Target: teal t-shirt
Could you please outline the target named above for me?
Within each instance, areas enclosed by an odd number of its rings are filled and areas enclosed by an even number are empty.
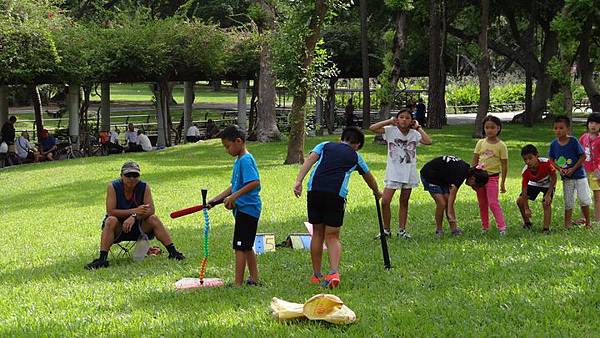
[[[251,181],[260,180],[258,169],[254,158],[249,152],[235,160],[231,180],[232,193],[233,193],[239,190]],[[262,205],[259,194],[260,190],[260,185],[249,192],[239,197],[236,201],[236,206],[233,211],[234,215],[238,210],[251,216],[259,218],[260,216]]]

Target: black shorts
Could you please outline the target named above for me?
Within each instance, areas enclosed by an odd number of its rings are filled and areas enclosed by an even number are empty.
[[[142,221],[137,219],[128,234],[121,230],[120,234],[114,239],[113,243],[117,243],[125,241],[136,241],[140,238],[141,234],[141,223]],[[147,233],[146,234],[149,240],[153,239],[155,236],[152,230],[151,232]],[[109,217],[106,215],[102,223],[102,228],[104,228],[106,219]],[[127,219],[126,218],[122,219],[118,219],[121,225]]]
[[[311,224],[324,224],[333,227],[341,227],[343,224],[346,200],[337,194],[328,192],[316,191],[309,191],[307,195],[307,201],[308,219]]]
[[[549,188],[536,186],[531,185],[527,185],[527,195],[529,200],[534,201],[535,201],[537,197],[541,192],[542,194],[542,199],[543,197],[547,193],[548,189]]]
[[[233,239],[232,246],[234,250],[248,251],[252,250],[254,243],[257,231],[258,221],[259,219],[238,210],[236,212],[235,219],[234,234]]]

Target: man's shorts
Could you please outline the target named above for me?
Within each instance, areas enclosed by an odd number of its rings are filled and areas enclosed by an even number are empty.
[[[384,187],[388,189],[398,190],[407,189],[412,189],[417,187],[418,185],[418,181],[416,184],[412,184],[406,183],[390,180],[384,180]]]
[[[541,192],[542,194],[542,198],[544,197],[547,192],[549,188],[545,187],[541,187],[532,185],[527,185],[527,195],[529,200],[534,201],[535,201],[537,197]],[[553,192],[551,195],[553,196]]]
[[[343,225],[343,221],[345,210],[345,206],[346,200],[337,194],[328,192],[316,191],[309,191],[307,194],[307,201],[308,219],[311,224],[324,224],[333,227],[340,227]]]
[[[591,173],[587,173],[588,181],[590,189],[590,190],[595,191],[600,190],[600,185],[598,184],[598,180],[593,172],[589,172]]]
[[[120,234],[114,239],[113,243],[117,243],[125,241],[137,241],[141,236],[141,230],[142,232],[141,224],[141,220],[137,219],[133,225],[130,231],[127,233],[121,230]],[[149,240],[153,239],[155,235],[152,230],[151,232],[147,233],[146,234]],[[102,228],[104,228],[106,219],[109,217],[106,215],[102,223]],[[127,218],[122,218],[124,219],[119,219],[121,226],[126,219]]]
[[[256,235],[258,223],[258,218],[252,216],[242,212],[236,209],[235,218],[234,234],[233,239],[232,246],[234,250],[247,251],[252,250],[254,243]]]
[[[423,185],[425,191],[427,191],[432,194],[449,194],[449,187],[447,186],[443,186],[437,185],[430,183],[422,176],[421,177],[421,181]]]

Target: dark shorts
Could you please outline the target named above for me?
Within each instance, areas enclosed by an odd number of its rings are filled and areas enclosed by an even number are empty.
[[[254,243],[257,231],[258,221],[259,219],[238,210],[235,215],[235,219],[234,234],[233,239],[232,246],[234,250],[247,251],[252,250]]]
[[[140,238],[141,234],[141,223],[142,221],[138,219],[127,234],[122,230],[119,235],[114,239],[113,243],[117,243],[125,241],[136,241]],[[155,236],[152,231],[147,234],[149,240],[153,239]],[[102,222],[102,228],[104,228],[106,219],[109,217],[105,216],[104,220]],[[119,222],[122,224],[125,220],[125,219],[119,219]]]
[[[447,186],[443,186],[437,185],[430,183],[422,176],[421,177],[421,181],[425,191],[427,191],[431,193],[432,194],[449,194],[449,187]]]
[[[527,195],[529,200],[534,201],[535,201],[537,197],[541,192],[542,194],[542,198],[547,193],[548,189],[549,188],[536,186],[531,185],[527,185]]]
[[[346,200],[337,194],[328,192],[316,191],[309,191],[307,195],[307,201],[308,219],[311,224],[324,224],[333,227],[340,227],[343,225],[343,221],[345,210],[345,206]]]

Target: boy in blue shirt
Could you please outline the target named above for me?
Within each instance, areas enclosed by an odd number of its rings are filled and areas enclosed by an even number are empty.
[[[238,287],[243,284],[245,268],[248,267],[250,276],[246,283],[252,285],[258,285],[258,275],[256,257],[253,248],[262,205],[259,194],[260,190],[260,181],[258,169],[254,157],[247,151],[245,143],[246,137],[244,132],[234,125],[226,127],[221,134],[221,141],[228,154],[237,157],[234,163],[230,186],[207,203],[209,207],[219,200],[224,199],[224,206],[233,212],[235,219],[233,242],[236,260],[235,275],[235,283]]]
[[[582,166],[585,159],[585,152],[578,140],[574,137],[569,135],[570,123],[570,119],[565,116],[558,116],[554,122],[554,130],[556,137],[551,143],[548,156],[556,170],[560,173],[563,183],[563,191],[565,212],[564,213],[564,223],[566,228],[570,228],[572,220],[572,210],[574,206],[575,197],[575,193],[577,193],[582,213],[585,219],[585,226],[591,228],[590,222],[589,207],[591,203],[590,193],[588,183],[585,172]]]
[[[343,220],[349,179],[352,172],[356,169],[377,197],[381,197],[376,181],[362,158],[357,152],[364,145],[364,133],[355,127],[348,127],[343,130],[340,142],[324,142],[317,145],[311,152],[298,173],[294,188],[295,197],[300,197],[302,192],[302,181],[312,166],[315,165],[307,185],[307,205],[309,222],[313,224],[313,233],[311,241],[311,258],[313,270],[313,275],[310,281],[330,288],[338,286],[340,282],[339,269],[339,263],[341,255],[341,244],[339,235]],[[330,264],[330,272],[325,276],[321,275],[321,267],[323,244],[324,240],[327,244]]]

